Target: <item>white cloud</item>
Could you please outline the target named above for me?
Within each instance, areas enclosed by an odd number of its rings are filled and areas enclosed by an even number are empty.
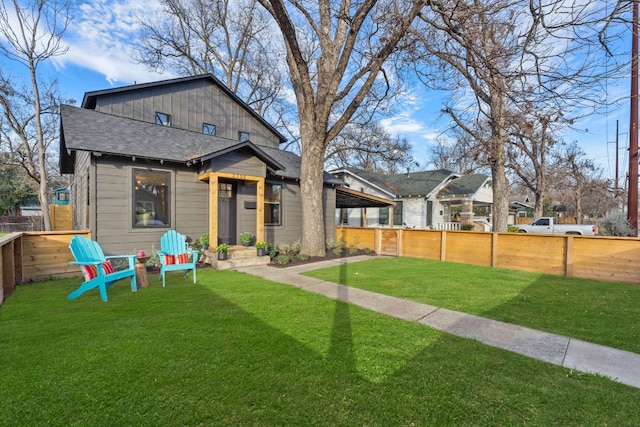
[[[160,6],[156,1],[120,0],[122,1],[98,0],[81,4],[72,10],[73,20],[63,39],[70,49],[66,55],[54,58],[55,67],[62,68],[69,64],[80,66],[104,75],[105,79],[112,84],[119,82],[127,83],[152,81],[158,79],[159,74],[147,71],[143,65],[135,63],[133,59],[133,41],[137,35],[138,28],[137,17],[145,15],[151,17]],[[168,78],[166,74],[161,78]]]

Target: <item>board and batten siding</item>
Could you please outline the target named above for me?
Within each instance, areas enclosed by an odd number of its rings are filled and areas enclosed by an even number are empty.
[[[211,170],[219,172],[229,173],[239,175],[245,175],[253,177],[264,177],[266,174],[266,165],[259,159],[254,156],[247,150],[243,150],[239,151],[234,151],[212,159],[211,164]]]
[[[238,131],[249,132],[251,143],[275,148],[279,147],[279,138],[275,135],[257,119],[210,81],[202,79],[176,83],[172,85],[149,87],[96,96],[96,111],[147,122],[155,123],[155,113],[160,112],[171,115],[171,126],[196,132],[202,132],[203,123],[215,124],[217,136],[238,141]]]
[[[135,250],[143,250],[150,254],[155,250],[159,250],[161,236],[171,227],[195,240],[208,229],[208,184],[198,181],[196,172],[140,162],[134,163],[107,161],[103,158],[96,166],[96,193],[93,197],[97,227],[92,228],[93,236],[100,244],[105,253],[131,253]],[[170,216],[171,226],[159,228],[133,228],[133,168],[149,168],[153,170],[170,172]]]

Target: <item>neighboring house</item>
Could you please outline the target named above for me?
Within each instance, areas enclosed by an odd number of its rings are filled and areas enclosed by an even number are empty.
[[[492,195],[491,180],[487,175],[475,174],[462,176],[444,169],[400,174],[384,174],[349,167],[331,171],[334,175],[344,181],[349,188],[384,199],[395,201],[396,205],[392,208],[383,207],[381,208],[341,209],[337,216],[337,222],[345,225],[366,227],[373,226],[392,226],[415,228],[458,229],[461,222],[453,222],[452,214],[459,206],[463,217],[459,220],[473,222],[473,208],[482,206],[490,211],[492,204]]]
[[[510,196],[509,209],[508,224],[511,225],[531,222],[533,219],[533,213],[535,208],[529,196],[525,195],[521,195],[517,196]]]
[[[73,229],[88,229],[106,252],[131,252],[135,249],[150,250],[159,246],[160,238],[168,229],[175,229],[194,240],[204,233],[209,233],[212,246],[220,242],[237,244],[240,232],[250,232],[259,240],[282,243],[301,239],[300,156],[278,149],[285,138],[211,74],[201,75],[85,93],[81,108],[61,105],[60,158],[62,173],[74,174],[70,191],[70,201],[74,208]],[[336,188],[342,181],[325,172],[323,203],[327,239],[335,238]]]

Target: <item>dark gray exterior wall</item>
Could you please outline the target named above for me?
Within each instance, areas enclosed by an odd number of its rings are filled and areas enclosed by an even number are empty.
[[[279,139],[254,117],[210,81],[204,79],[177,83],[173,85],[152,87],[101,95],[96,98],[96,111],[147,122],[155,123],[155,112],[170,114],[172,126],[201,133],[203,123],[208,123],[216,125],[216,135],[233,140],[237,140],[239,131],[250,132],[250,141],[257,145],[261,145],[275,148],[279,148]]]
[[[282,224],[278,226],[276,225],[265,225],[265,240],[280,244],[294,242],[300,240],[302,236],[302,196],[300,187],[298,182],[277,180],[267,180],[267,183],[283,184],[282,199]],[[325,209],[324,215],[325,235],[327,240],[335,240],[335,190],[329,186],[325,186],[323,194]]]
[[[192,169],[162,166],[158,164],[132,163],[113,158],[109,159],[102,157],[96,163],[96,193],[90,197],[94,203],[96,227],[92,227],[93,238],[98,241],[105,252],[114,254],[131,253],[135,250],[143,250],[151,255],[153,250],[159,250],[160,237],[170,228],[188,236],[194,240],[208,230],[208,184],[198,181],[197,172]],[[171,227],[153,228],[133,228],[133,168],[148,168],[159,171],[169,171],[171,188],[170,197]]]
[[[218,172],[232,173],[238,175],[245,175],[257,177],[264,177],[266,174],[266,165],[247,150],[243,150],[241,151],[235,151],[216,158],[212,159],[211,164],[211,170]]]
[[[74,230],[85,230],[90,229],[90,208],[89,197],[90,191],[89,187],[91,180],[91,157],[89,152],[77,152],[75,170],[70,188],[70,203],[74,206],[72,222]]]

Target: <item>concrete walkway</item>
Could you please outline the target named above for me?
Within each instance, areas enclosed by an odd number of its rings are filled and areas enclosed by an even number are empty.
[[[289,284],[302,289],[401,319],[418,323],[458,336],[474,339],[485,344],[521,354],[533,358],[583,372],[600,374],[632,387],[640,388],[640,354],[637,354],[502,322],[358,289],[299,275],[303,272],[329,266],[342,265],[372,258],[368,256],[359,256],[283,268],[277,268],[266,266],[244,267],[236,270],[277,282]]]

